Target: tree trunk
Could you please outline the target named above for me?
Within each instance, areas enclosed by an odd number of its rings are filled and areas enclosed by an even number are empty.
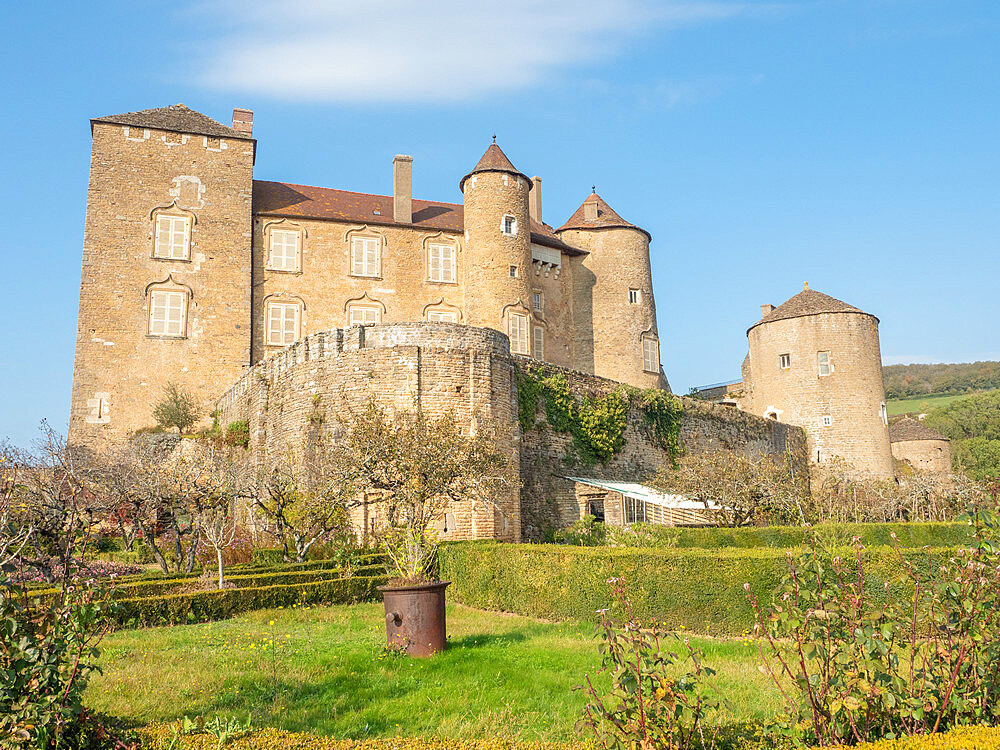
[[[153,532],[156,528],[147,528],[145,524],[140,524],[140,528],[145,542],[150,549],[154,559],[160,567],[164,574],[169,574],[169,567],[165,557],[157,545]]]
[[[224,587],[223,570],[223,562],[222,551],[221,547],[216,547],[217,562],[218,568],[218,586],[221,591]]]

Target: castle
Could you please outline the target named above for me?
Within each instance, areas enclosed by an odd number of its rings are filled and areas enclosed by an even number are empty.
[[[80,444],[96,444],[154,424],[150,411],[169,381],[194,394],[206,419],[220,395],[250,367],[311,333],[354,326],[416,321],[454,323],[497,330],[508,337],[513,354],[643,387],[669,388],[661,366],[650,265],[648,232],[624,220],[594,192],[558,230],[542,221],[541,180],[521,173],[494,142],[460,183],[463,204],[414,199],[411,188],[412,158],[394,157],[392,195],[376,195],[252,179],[256,149],[250,110],[235,109],[231,128],[181,105],[92,119],[92,146],[69,439]]]

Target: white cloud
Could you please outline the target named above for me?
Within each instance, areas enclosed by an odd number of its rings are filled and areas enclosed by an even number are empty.
[[[229,18],[229,25],[213,38],[201,40],[202,57],[196,62],[205,86],[230,91],[240,91],[294,100],[456,102],[539,84],[555,70],[610,57],[625,50],[628,41],[650,31],[723,20],[742,13],[761,10],[767,4],[700,0],[545,0],[433,0],[429,3],[406,0],[207,0],[205,18]]]

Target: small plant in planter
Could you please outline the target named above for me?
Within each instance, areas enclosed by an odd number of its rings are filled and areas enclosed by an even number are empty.
[[[388,643],[416,656],[431,655],[445,648],[445,589],[449,583],[436,580],[435,565],[438,537],[434,524],[453,502],[492,507],[501,491],[512,482],[510,452],[493,426],[480,424],[475,435],[466,434],[452,415],[430,416],[421,411],[389,413],[372,399],[361,414],[351,413],[347,421],[348,434],[340,449],[358,466],[359,481],[379,507],[385,528],[381,543],[389,556],[395,576],[382,590],[385,602]]]

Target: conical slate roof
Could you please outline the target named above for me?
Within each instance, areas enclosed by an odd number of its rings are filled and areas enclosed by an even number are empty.
[[[220,123],[213,119],[182,104],[177,104],[166,107],[156,108],[97,118],[92,118],[91,123],[104,122],[146,128],[201,135],[252,140],[246,133],[242,133]]]
[[[889,424],[889,431],[890,443],[921,440],[936,440],[947,441],[947,438],[919,421],[911,418],[906,417]]]
[[[781,320],[826,313],[853,313],[874,316],[844,302],[827,295],[811,289],[806,285],[803,291],[797,294],[773,310],[751,326],[748,331],[760,324]]]
[[[500,147],[494,141],[486,151],[472,171],[465,175],[460,182],[460,190],[463,189],[465,181],[474,174],[484,172],[506,172],[521,177],[527,181],[530,191],[533,182],[525,175],[516,169]]]
[[[588,197],[572,215],[569,220],[556,230],[556,232],[572,229],[619,228],[627,228],[639,230],[651,238],[647,231],[625,220],[613,209],[607,203],[602,197],[594,192]],[[585,220],[585,206],[594,201],[597,205],[597,219],[593,221]]]

